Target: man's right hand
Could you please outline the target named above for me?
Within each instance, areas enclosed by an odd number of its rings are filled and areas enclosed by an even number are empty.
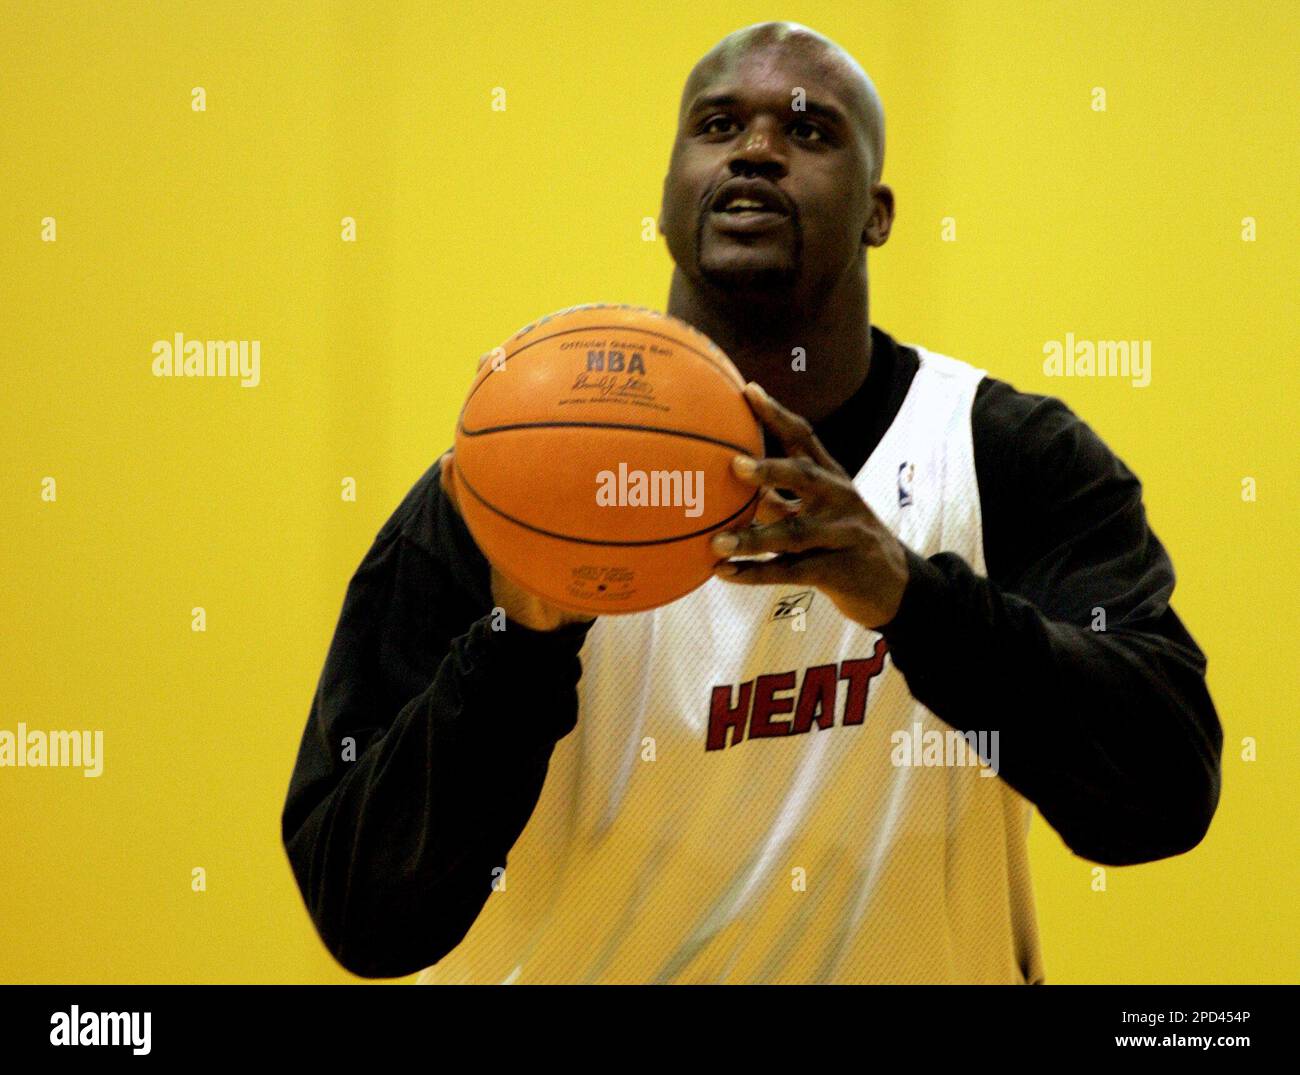
[[[512,582],[489,561],[493,599],[505,612],[508,619],[533,630],[549,631],[568,624],[593,621],[595,617],[558,608]],[[456,512],[461,514],[456,486],[453,453],[450,449],[440,458],[440,485]]]

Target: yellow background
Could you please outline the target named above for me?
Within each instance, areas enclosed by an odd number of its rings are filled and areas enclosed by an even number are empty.
[[[0,980],[35,982],[349,981],[314,936],[279,841],[279,816],[300,734],[349,577],[385,519],[449,439],[477,357],[538,314],[583,301],[665,305],[670,262],[662,239],[642,240],[643,218],[656,216],[682,82],[694,61],[730,30],[772,17],[801,21],[840,42],[874,75],[889,117],[885,175],[899,202],[893,239],[870,257],[873,321],[892,334],[980,365],[1023,390],[1062,396],[1143,479],[1150,518],[1179,570],[1174,605],[1209,656],[1209,680],[1226,729],[1222,806],[1204,845],[1177,860],[1108,872],[1106,893],[1093,892],[1091,871],[1036,817],[1031,849],[1049,982],[1285,981],[1297,979],[1295,543],[1296,25],[1292,4],[837,3],[289,4],[39,4],[6,1],[0,14],[0,239],[4,288],[3,569],[0,626],[5,728],[104,729],[105,773],[0,768]],[[1067,334],[1153,340],[1152,385],[1044,377],[1042,344]],[[263,383],[152,377],[152,343],[178,331],[197,339],[260,339]],[[942,217],[956,217],[957,242],[939,241]],[[358,241],[340,241],[342,217],[356,217]],[[58,502],[39,499],[44,476],[58,480]],[[191,892],[192,867],[207,869],[208,891]],[[57,218],[57,242],[40,241],[43,217]],[[1242,477],[1257,479],[1258,502],[1242,502]],[[1258,740],[1258,761],[1240,760],[1242,738]],[[358,480],[357,503],[340,499],[344,476]],[[192,87],[206,88],[207,112],[191,111]],[[207,632],[190,630],[193,607],[207,609]],[[1257,218],[1258,241],[1241,241],[1246,216]],[[506,112],[489,107],[496,86],[507,90]],[[1106,112],[1091,109],[1093,87],[1107,91]]]

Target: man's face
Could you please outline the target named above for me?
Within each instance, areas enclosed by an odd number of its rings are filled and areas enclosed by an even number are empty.
[[[863,230],[871,211],[869,150],[838,68],[815,51],[769,46],[744,53],[708,73],[685,99],[665,183],[660,224],[675,263],[686,275],[732,293],[807,298],[827,293],[862,251]],[[740,198],[763,205],[747,209]],[[803,109],[792,91],[802,89]]]

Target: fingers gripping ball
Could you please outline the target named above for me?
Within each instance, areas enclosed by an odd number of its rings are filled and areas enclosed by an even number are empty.
[[[743,395],[744,380],[726,355],[704,335],[677,318],[640,307],[593,304],[558,311],[521,329],[483,361],[460,414],[454,444],[460,508],[471,533],[486,558],[515,583],[564,609],[601,615],[642,611],[674,601],[707,580],[718,558],[708,546],[712,533],[748,523],[758,503],[758,491],[736,479],[729,466],[735,454],[763,455],[762,430]]]

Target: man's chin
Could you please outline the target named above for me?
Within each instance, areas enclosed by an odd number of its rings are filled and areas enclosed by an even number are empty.
[[[719,291],[739,295],[760,294],[773,297],[787,295],[793,291],[797,281],[797,272],[789,266],[756,265],[752,266],[739,265],[717,266],[701,265],[700,272],[703,279]]]

